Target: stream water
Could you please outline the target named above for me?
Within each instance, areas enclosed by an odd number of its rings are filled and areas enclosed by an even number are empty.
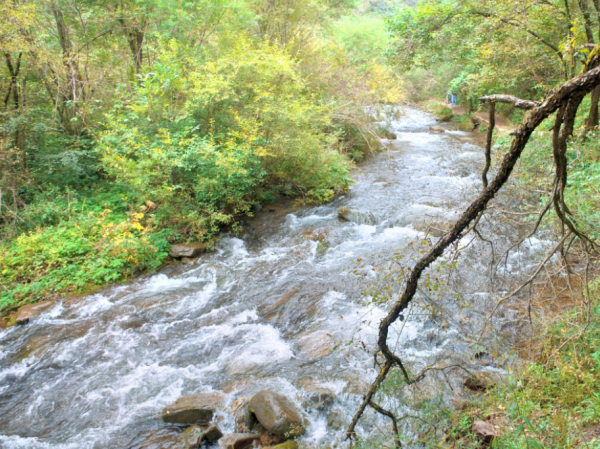
[[[350,192],[326,205],[293,209],[281,206],[268,207],[246,223],[243,237],[224,236],[213,253],[205,255],[191,265],[181,264],[77,300],[63,302],[26,326],[9,328],[0,335],[0,448],[159,448],[149,443],[151,435],[172,432],[159,419],[161,409],[183,395],[196,392],[225,391],[228,406],[239,397],[267,388],[284,393],[304,409],[311,422],[304,440],[311,446],[340,436],[361,400],[361,393],[376,374],[372,355],[379,319],[384,316],[384,309],[361,301],[363,291],[378,275],[372,268],[384,265],[396,253],[421,245],[428,222],[438,227],[452,221],[480,188],[479,172],[484,154],[469,134],[447,128],[445,133],[431,133],[428,128],[437,123],[431,115],[409,108],[391,127],[399,139],[390,142],[388,150],[362,163],[354,174],[355,182]],[[396,325],[393,337],[405,358],[421,363],[470,351],[464,330],[473,316],[481,316],[485,307],[460,310],[446,301],[453,318],[445,321],[421,309]],[[483,305],[489,297],[486,264],[480,259],[486,244],[472,244],[452,279],[452,291],[462,291],[464,300]],[[309,405],[306,387],[316,383],[335,392],[334,403],[320,411]],[[358,430],[365,436],[390,424],[369,411]],[[225,410],[219,414],[221,428],[234,431],[232,416]],[[338,209],[348,209],[349,222],[338,219]],[[529,250],[539,252],[543,242],[533,242]],[[518,261],[510,259],[504,270],[511,271]],[[482,369],[495,370],[493,362]]]

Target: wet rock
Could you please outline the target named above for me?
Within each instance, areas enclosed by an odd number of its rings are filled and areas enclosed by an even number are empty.
[[[223,392],[227,394],[229,394],[235,391],[237,393],[241,393],[245,391],[250,387],[251,383],[252,382],[248,379],[243,379],[232,382],[224,387],[223,388]]]
[[[327,234],[323,231],[319,230],[315,230],[311,231],[303,232],[302,236],[307,240],[316,241],[321,243],[325,242],[327,238]]]
[[[241,397],[236,399],[232,405],[231,413],[232,413],[237,430],[241,432],[249,432],[251,428],[252,428],[256,421],[255,417],[250,409],[250,402],[246,397]]]
[[[198,256],[211,250],[211,248],[208,244],[204,243],[196,242],[198,243],[193,243],[177,244],[173,245],[168,255],[175,259],[190,258],[194,258]]]
[[[280,298],[278,301],[273,304],[264,306],[259,309],[259,313],[262,315],[266,315],[278,309],[290,301],[300,290],[298,289],[293,289]]]
[[[255,425],[255,430],[259,432],[260,438],[260,443],[262,447],[268,447],[276,445],[284,441],[279,437],[270,433],[259,424]]]
[[[202,443],[204,436],[204,432],[202,428],[198,426],[191,426],[181,433],[178,439],[178,445],[179,449],[197,449]]]
[[[389,131],[384,134],[384,138],[389,140],[393,140],[397,139],[397,135],[393,132]]]
[[[185,257],[181,259],[181,263],[189,265],[191,265],[195,263],[195,260],[191,258]]]
[[[344,429],[346,425],[345,421],[343,419],[343,415],[340,409],[331,409],[327,416],[327,428],[338,431]]]
[[[34,304],[30,304],[20,307],[17,312],[16,319],[16,323],[20,325],[28,323],[32,319],[38,317],[41,313],[55,305],[55,301],[47,301]]]
[[[213,443],[217,441],[223,437],[223,433],[217,425],[213,423],[204,432],[204,438],[210,442]]]
[[[225,396],[217,392],[215,393],[201,393],[193,394],[179,398],[176,402],[166,407],[162,413],[162,420],[168,423],[187,424],[191,425],[196,424],[207,425],[212,418],[215,411],[221,406]]]
[[[259,440],[259,436],[257,435],[245,433],[235,433],[233,434],[229,434],[224,436],[219,440],[218,445],[219,449],[248,449],[253,447],[254,442]]]
[[[333,391],[321,385],[313,379],[306,378],[298,380],[299,385],[307,394],[307,398],[309,403],[308,406],[313,407],[318,410],[324,409],[334,401],[335,395]]]
[[[0,329],[6,329],[9,325],[8,321],[4,320],[5,319],[0,318]]]
[[[171,428],[158,428],[160,429],[145,430],[126,446],[129,449],[181,449],[179,438],[180,436],[176,430]]]
[[[338,211],[338,218],[342,221],[351,221],[351,215],[353,211],[351,209],[341,208]]]
[[[443,133],[446,131],[442,128],[437,126],[431,126],[429,129],[430,133],[439,134],[439,133]]]
[[[377,220],[373,214],[369,212],[362,212],[351,209],[344,208],[340,208],[338,211],[338,217],[340,221],[348,222],[349,221],[353,222],[357,224],[362,224],[373,225],[377,224]]]
[[[325,331],[317,331],[315,332],[300,334],[299,347],[301,352],[312,359],[319,359],[328,356],[333,352],[334,342],[333,337]]]
[[[462,384],[471,391],[482,392],[494,387],[496,385],[496,381],[487,373],[480,373],[469,376]]]
[[[54,340],[52,335],[45,334],[32,337],[23,348],[19,356],[20,359],[24,359],[32,356],[35,357],[39,357],[51,347],[55,340]]]
[[[344,380],[347,382],[344,388],[343,392],[349,394],[356,394],[363,395],[369,390],[370,384],[364,379],[364,375],[357,373],[352,373],[344,376]]]
[[[496,429],[494,425],[488,422],[482,421],[475,421],[472,426],[471,431],[478,439],[488,444],[492,442],[494,438],[498,437],[500,435],[498,429]]]
[[[254,414],[259,422],[271,433],[285,439],[294,437],[303,434],[305,423],[300,412],[292,402],[287,398],[277,393],[268,390],[264,390],[254,395],[250,401],[250,409]]]

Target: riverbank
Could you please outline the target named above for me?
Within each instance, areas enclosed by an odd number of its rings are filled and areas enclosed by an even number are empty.
[[[451,418],[451,429],[446,440],[450,446],[459,448],[480,447],[483,439],[499,448],[596,448],[600,446],[600,335],[598,296],[598,282],[592,283],[592,303],[589,308],[583,300],[571,301],[543,319],[536,319],[531,323],[534,330],[515,350],[522,362],[520,368],[486,391],[468,394],[468,399],[461,401],[460,405]]]
[[[448,423],[450,430],[444,439],[444,447],[465,448],[488,446],[500,448],[600,448],[600,301],[600,282],[597,276],[597,259],[577,250],[569,259],[569,270],[561,260],[536,281],[534,288],[510,309],[528,323],[505,356],[514,359],[513,367],[502,380],[472,391],[467,386],[457,393]],[[569,144],[570,184],[565,194],[580,229],[593,238],[598,238],[598,210],[600,203],[597,181],[600,172],[598,130],[586,138],[577,135]],[[544,150],[551,150],[550,131],[543,129],[532,137],[529,149],[515,175],[521,189],[533,192],[546,192],[553,173],[553,165],[543,158]],[[511,139],[509,135],[510,124],[505,122],[496,135],[496,154],[504,151]],[[559,225],[554,217],[542,224],[541,229],[558,229]],[[543,193],[539,204],[524,204],[523,211],[548,201]],[[464,108],[452,106],[455,115],[465,113]],[[533,211],[528,218],[532,224],[538,217]],[[583,264],[586,258],[591,259],[591,265]],[[482,121],[484,117],[473,115]],[[528,216],[522,212],[516,215]]]
[[[343,155],[346,172],[340,174],[342,181],[330,179],[337,187],[306,192],[299,186],[290,186],[286,189],[275,186],[256,186],[247,193],[246,205],[237,210],[206,212],[212,217],[208,221],[199,210],[196,224],[187,224],[178,217],[169,217],[174,206],[164,203],[142,202],[127,189],[106,182],[93,189],[70,190],[37,197],[18,215],[24,226],[17,236],[0,240],[0,328],[16,324],[17,310],[25,305],[90,294],[110,285],[122,283],[142,275],[149,274],[174,263],[182,257],[172,257],[171,249],[174,244],[198,241],[210,248],[216,243],[223,232],[242,233],[242,222],[264,209],[289,208],[295,205],[324,203],[345,192],[351,181],[346,175],[353,164],[358,164],[382,149],[379,142],[374,142],[374,135],[361,144],[355,143],[356,153],[351,157]],[[268,196],[264,191],[265,187],[272,191]]]

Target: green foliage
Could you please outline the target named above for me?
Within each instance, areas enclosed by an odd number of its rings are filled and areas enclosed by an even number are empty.
[[[577,137],[578,128],[574,137],[568,144],[567,156],[569,164],[569,171],[567,187],[565,191],[565,200],[575,218],[580,229],[590,236],[596,239],[600,237],[600,215],[598,207],[600,203],[600,191],[598,191],[598,182],[600,178],[600,146],[598,142],[598,131],[593,131],[586,137]],[[550,191],[554,175],[554,167],[552,155],[552,142],[551,121],[547,121],[532,137],[521,162],[521,168],[517,174],[521,185],[526,188],[544,191]],[[500,152],[508,148],[511,140],[508,135],[498,139],[496,145]],[[545,195],[539,201],[544,204],[548,199]],[[582,125],[582,114],[577,124]]]
[[[348,176],[352,163],[380,149],[372,114],[373,104],[396,103],[402,99],[403,85],[383,56],[388,40],[379,17],[358,15],[353,0],[267,0],[165,0],[79,3],[77,9],[64,0],[27,0],[0,5],[0,45],[4,55],[0,73],[0,89],[9,99],[0,116],[0,211],[2,311],[22,303],[73,292],[124,279],[162,264],[169,244],[184,240],[213,240],[223,227],[239,230],[239,220],[252,212],[254,206],[288,195],[303,203],[328,201],[351,184]]]
[[[453,119],[454,114],[451,108],[443,104],[435,102],[427,104],[427,109],[436,116],[437,119],[442,122],[447,122]]]
[[[362,16],[350,15],[342,18],[334,24],[334,35],[336,40],[347,56],[352,63],[360,67],[375,61],[380,63],[384,62],[384,56],[390,42],[389,36],[386,32],[384,19],[378,16]]]
[[[453,76],[438,80],[459,94],[459,101],[471,102],[486,94],[508,92],[522,98],[535,98],[547,91],[567,75],[577,73],[577,63],[582,61],[581,54],[573,54],[573,46],[582,45],[581,33],[572,26],[571,32],[565,25],[564,17],[572,17],[574,25],[580,10],[567,7],[561,2],[545,2],[536,4],[526,0],[519,0],[514,2],[469,0],[460,2],[424,0],[415,8],[402,8],[388,20],[388,28],[394,39],[390,51],[391,56],[402,71],[417,70],[429,72],[437,70],[438,66],[451,65],[454,69]],[[567,32],[574,33],[572,40],[568,41]],[[439,93],[430,91],[429,95],[439,97]]]
[[[113,189],[104,193],[95,192],[93,196],[69,193],[44,201],[40,198],[27,212],[26,221],[29,225],[36,223],[39,227],[21,234],[17,239],[0,242],[0,284],[4,286],[0,299],[0,310],[13,308],[26,303],[60,294],[81,292],[93,287],[123,280],[143,271],[157,269],[166,257],[169,246],[166,232],[152,232],[153,216],[145,214],[146,206],[132,208],[122,189]]]

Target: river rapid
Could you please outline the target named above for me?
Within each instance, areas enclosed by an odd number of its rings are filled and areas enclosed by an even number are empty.
[[[159,448],[149,442],[153,436],[173,432],[159,420],[161,409],[183,395],[198,392],[225,391],[228,408],[240,396],[248,397],[258,390],[271,389],[286,395],[305,411],[311,423],[303,440],[311,447],[340,438],[377,371],[372,360],[379,321],[385,314],[385,306],[369,304],[367,289],[378,280],[378,267],[386,266],[395,254],[400,254],[398,265],[409,264],[429,240],[424,233],[430,225],[437,229],[453,221],[479,190],[483,152],[470,133],[453,130],[448,124],[444,133],[432,133],[429,126],[438,125],[432,116],[410,107],[390,126],[399,138],[389,142],[388,150],[365,161],[355,172],[351,191],[326,205],[296,208],[269,206],[245,223],[243,236],[223,236],[214,253],[206,254],[190,265],[181,264],[86,297],[64,301],[27,325],[10,328],[0,334],[0,447],[8,449]],[[442,358],[467,357],[474,351],[466,334],[477,329],[492,300],[485,244],[466,236],[460,243],[464,252],[452,276],[442,273],[447,285],[430,295],[441,307],[434,310],[416,306],[404,321],[397,322],[390,338],[397,350],[418,367]],[[547,244],[536,240],[505,263],[501,275],[526,269]],[[357,430],[367,438],[389,428],[389,422],[369,411]],[[335,393],[334,402],[321,410],[309,401],[309,386],[316,384]],[[234,432],[234,422],[227,409],[219,413],[220,428]],[[505,245],[517,234],[506,225],[499,230]],[[494,362],[474,362],[481,370],[502,371]],[[448,380],[448,389],[461,383],[457,373]],[[507,328],[515,327],[510,314],[503,316]],[[340,208],[346,209],[348,222],[337,217]],[[434,388],[439,376],[428,381]]]

